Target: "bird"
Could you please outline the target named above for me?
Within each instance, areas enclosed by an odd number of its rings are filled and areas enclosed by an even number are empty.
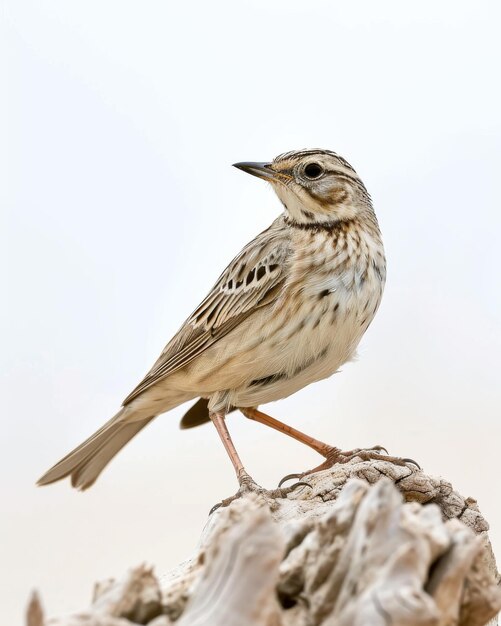
[[[256,485],[244,466],[230,436],[225,419],[230,411],[239,410],[244,416],[288,435],[318,452],[325,460],[317,467],[294,476],[302,476],[347,460],[361,450],[346,452],[312,437],[260,411],[259,406],[291,395],[308,385],[331,376],[345,363],[355,358],[358,344],[376,314],[382,298],[386,276],[386,260],[381,234],[371,198],[360,176],[344,158],[330,150],[308,149],[283,153],[270,162],[235,162],[234,167],[269,183],[282,205],[282,211],[269,227],[252,239],[228,265],[207,295],[166,346],[146,376],[125,399],[116,415],[85,441],[47,471],[38,481],[39,486],[49,484],[69,476],[73,487],[83,491],[91,486],[111,459],[137,434],[156,417],[188,401],[197,400],[180,421],[181,429],[187,429],[209,422],[213,423],[232,462],[239,484],[239,493]],[[366,458],[385,458],[401,464],[403,459],[383,455],[381,445],[365,451]]]

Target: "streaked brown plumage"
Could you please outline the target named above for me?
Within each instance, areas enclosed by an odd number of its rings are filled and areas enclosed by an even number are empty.
[[[126,398],[120,411],[96,433],[53,467],[38,482],[45,485],[70,475],[73,486],[84,489],[91,485],[108,462],[133,436],[155,417],[190,399],[201,398],[187,413],[180,424],[185,429],[212,419],[232,460],[241,483],[249,480],[224,425],[224,416],[235,407],[247,416],[299,439],[325,456],[329,464],[339,458],[339,451],[290,428],[254,409],[261,404],[285,397],[311,383],[331,375],[345,362],[353,357],[358,343],[374,316],[381,300],[385,279],[385,257],[379,229],[370,198],[363,183],[352,167],[335,153],[323,150],[308,150],[283,154],[270,163],[242,163],[235,166],[271,183],[285,209],[270,227],[245,246],[225,270],[207,296],[168,344],[146,377]]]

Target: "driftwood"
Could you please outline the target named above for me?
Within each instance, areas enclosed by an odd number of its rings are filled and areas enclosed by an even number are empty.
[[[123,578],[96,585],[91,608],[68,617],[44,620],[39,599],[35,594],[28,609],[28,626],[130,626],[134,624],[190,626],[477,626],[497,623],[496,616],[501,607],[501,587],[487,533],[488,527],[473,499],[460,496],[446,480],[433,478],[411,465],[401,467],[379,460],[365,461],[355,460],[308,477],[309,487],[300,487],[281,499],[250,495],[214,512],[205,526],[195,557],[159,579],[144,565],[130,570]]]

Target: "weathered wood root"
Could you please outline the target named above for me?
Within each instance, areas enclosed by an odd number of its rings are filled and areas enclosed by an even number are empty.
[[[196,626],[483,626],[496,616],[501,607],[501,588],[487,534],[488,527],[473,500],[460,497],[445,480],[433,478],[410,466],[402,467],[381,461],[352,462],[308,477],[311,487],[302,487],[284,499],[269,500],[253,496],[242,498],[211,516],[204,530],[196,556],[159,580],[144,565],[131,570],[120,580],[98,584],[91,609],[62,619],[44,620],[37,596],[30,603],[28,626],[124,626],[134,624]]]

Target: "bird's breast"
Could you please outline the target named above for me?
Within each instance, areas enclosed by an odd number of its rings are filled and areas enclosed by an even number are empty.
[[[309,237],[297,245],[289,266],[287,279],[277,300],[272,304],[259,310],[225,338],[224,347],[218,344],[206,355],[207,364],[197,364],[201,375],[197,386],[202,390],[201,395],[209,396],[213,391],[224,390],[224,401],[234,406],[254,406],[284,397],[313,382],[329,377],[354,356],[359,341],[372,320],[380,303],[384,284],[384,256],[381,244],[359,237],[359,244],[334,245],[327,237]]]
[[[276,309],[280,340],[275,344],[287,355],[290,363],[289,369],[292,374],[301,366],[315,370],[324,377],[331,374],[352,357],[361,338],[373,319],[381,301],[385,279],[385,260],[381,240],[368,233],[358,233],[353,242],[349,238],[342,246],[324,236],[312,237],[298,249],[291,271],[290,278]]]

